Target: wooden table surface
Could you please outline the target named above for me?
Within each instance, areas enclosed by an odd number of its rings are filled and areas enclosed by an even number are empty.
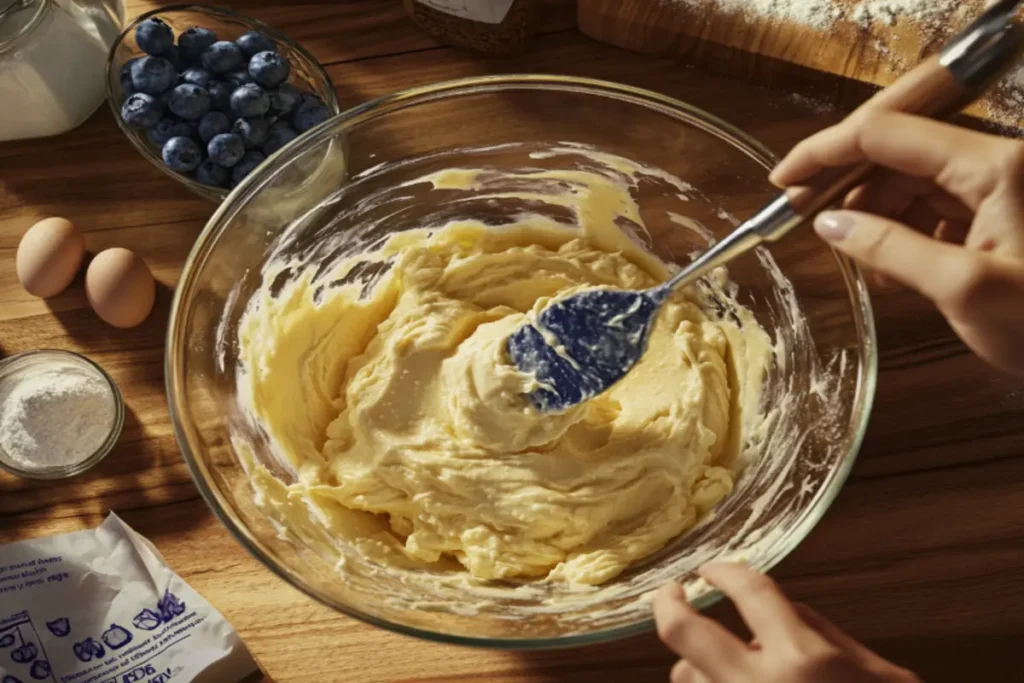
[[[379,630],[332,612],[280,581],[238,546],[200,500],[172,434],[164,399],[163,347],[170,297],[186,253],[214,208],[153,168],[123,139],[105,106],[77,131],[52,139],[0,144],[0,353],[7,355],[45,346],[82,351],[105,367],[122,388],[130,413],[116,450],[95,470],[65,483],[34,483],[0,475],[0,543],[96,526],[111,509],[156,544],[172,567],[231,621],[274,681],[369,683],[389,681],[554,682],[666,681],[672,659],[652,635],[587,649],[523,654],[495,652],[433,644]],[[792,596],[815,606],[883,655],[915,669],[929,682],[1024,681],[1020,652],[1024,622],[1024,383],[1002,376],[972,357],[932,308],[908,291],[875,288],[873,295],[882,353],[879,391],[869,433],[851,480],[826,518],[775,574]],[[530,53],[515,59],[484,59],[439,46],[410,25],[397,0],[261,2],[227,2],[299,39],[326,66],[346,106],[398,89],[456,77],[506,72],[554,72],[616,80],[664,92],[709,110],[753,133],[779,153],[841,115],[804,98],[708,76],[668,61],[635,55],[590,41],[573,30],[572,6],[552,6]],[[80,281],[53,300],[38,301],[21,290],[14,275],[14,253],[20,236],[34,221],[49,215],[66,215],[85,230],[90,251],[118,245],[137,250],[161,283],[156,309],[146,324],[125,332],[106,327],[88,308]],[[131,16],[159,3],[137,0],[128,4]],[[721,605],[713,614],[735,624],[730,608]]]

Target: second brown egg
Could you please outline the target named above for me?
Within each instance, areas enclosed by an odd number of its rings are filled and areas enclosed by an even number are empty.
[[[147,318],[153,307],[155,299],[155,281],[145,262],[134,252],[121,248],[110,248],[97,254],[88,266],[85,285],[88,301],[99,317],[109,324],[119,328],[128,328],[137,326]]]

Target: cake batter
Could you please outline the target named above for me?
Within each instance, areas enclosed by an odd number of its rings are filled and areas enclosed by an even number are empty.
[[[616,163],[608,174],[580,171],[527,171],[532,186],[546,183],[563,191],[539,191],[544,201],[572,209],[578,229],[530,213],[498,228],[469,220],[395,234],[373,252],[354,255],[317,276],[316,265],[286,262],[269,265],[239,327],[242,405],[266,433],[288,478],[253,463],[250,468],[258,503],[278,524],[354,544],[381,563],[454,568],[478,579],[536,579],[583,584],[605,583],[691,527],[733,489],[742,411],[756,408],[761,380],[771,356],[771,339],[746,310],[733,302],[729,321],[709,312],[705,294],[692,289],[677,293],[664,305],[643,360],[610,391],[560,414],[540,414],[523,396],[532,383],[509,362],[505,350],[506,337],[552,297],[587,287],[648,288],[667,278],[668,269],[615,226],[620,217],[642,226],[628,187],[638,168]],[[426,178],[437,188],[485,189],[483,172],[458,168]],[[372,266],[383,273],[371,288],[345,276]],[[292,279],[278,292],[275,285],[286,270]],[[532,189],[514,195],[530,200]]]

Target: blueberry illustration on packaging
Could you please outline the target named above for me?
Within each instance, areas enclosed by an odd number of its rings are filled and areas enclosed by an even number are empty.
[[[182,602],[173,594],[169,591],[166,591],[164,596],[158,603],[157,607],[160,612],[161,617],[164,622],[169,622],[178,616],[184,613],[186,605]]]
[[[30,674],[34,679],[41,680],[50,676],[51,672],[51,666],[46,660],[38,660],[30,667]]]
[[[148,608],[144,608],[133,620],[133,624],[136,628],[147,631],[152,631],[161,625],[162,621],[161,615]]]
[[[33,661],[38,656],[38,650],[34,643],[29,642],[11,651],[11,659],[17,663],[24,664]]]
[[[9,675],[5,675],[2,680],[2,683],[23,683],[19,679],[13,676]]]
[[[105,649],[97,642],[93,638],[89,637],[80,643],[75,643],[72,648],[73,652],[78,659],[83,662],[88,662],[94,659],[99,659],[105,655]]]
[[[12,632],[0,637],[0,648],[6,648],[12,646],[15,642],[16,638]]]
[[[129,631],[115,623],[114,622],[109,629],[102,634],[102,640],[110,649],[115,650],[120,648],[132,641],[133,637]]]
[[[71,628],[69,618],[59,618],[55,620],[46,622],[47,627],[52,634],[58,637],[65,637],[69,635]]]

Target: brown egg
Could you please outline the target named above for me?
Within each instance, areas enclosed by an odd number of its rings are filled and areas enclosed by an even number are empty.
[[[85,241],[81,231],[65,218],[51,217],[39,221],[27,230],[19,244],[16,255],[16,270],[19,281],[26,291],[37,297],[51,297],[66,289],[74,279],[81,266],[85,252]]]
[[[87,269],[85,287],[88,300],[94,311],[108,324],[121,328],[129,328],[141,324],[151,312],[155,298],[155,281],[149,269],[139,256],[129,250],[121,248],[111,248],[101,252],[94,257]]]

